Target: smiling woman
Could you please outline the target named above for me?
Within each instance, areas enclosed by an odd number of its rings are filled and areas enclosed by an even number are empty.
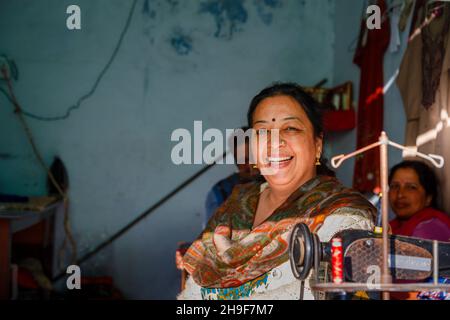
[[[317,233],[321,241],[328,241],[338,232],[347,228],[372,230],[376,209],[359,193],[343,186],[335,178],[321,174],[323,165],[321,161],[323,140],[321,116],[318,104],[296,84],[274,84],[262,91],[251,101],[248,113],[249,124],[257,133],[258,138],[252,141],[252,150],[258,166],[266,181],[236,186],[228,200],[215,213],[205,229],[184,255],[183,264],[190,276],[179,299],[298,299],[301,295],[308,299],[319,298],[319,294],[310,290],[311,275],[306,281],[304,292],[300,293],[300,284],[292,274],[288,258],[288,240],[292,229],[297,223],[305,222],[312,231]],[[277,131],[278,135],[271,135],[271,131]]]
[[[389,196],[390,204],[396,216],[396,218],[390,222],[393,233],[406,236],[410,236],[427,239],[445,241],[450,241],[450,217],[437,209],[437,196],[438,184],[437,179],[433,171],[425,164],[421,162],[408,160],[401,162],[392,168],[389,177]]]
[[[263,174],[269,167],[273,174],[265,175],[267,181],[271,188],[264,191],[261,195],[254,222],[256,226],[268,217],[293,191],[316,175],[315,163],[321,158],[322,142],[322,133],[315,134],[314,128],[305,111],[293,97],[286,95],[278,95],[272,97],[268,97],[259,102],[254,110],[250,109],[253,128],[258,132],[264,132],[278,130],[279,134],[279,141],[268,140],[268,144],[254,143],[253,150],[257,153],[256,157],[259,168]],[[265,154],[269,157],[264,158]]]
[[[433,240],[445,241],[446,242],[450,241],[450,219],[448,215],[437,209],[438,181],[433,171],[423,162],[412,160],[406,160],[396,165],[391,169],[388,180],[389,184],[389,201],[392,209],[397,217],[390,222],[390,224],[393,234]],[[392,299],[401,300],[416,300],[419,292],[397,292],[391,294]]]

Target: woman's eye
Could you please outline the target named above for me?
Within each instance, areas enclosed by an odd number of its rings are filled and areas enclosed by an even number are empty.
[[[297,128],[293,127],[288,127],[284,130],[287,132],[296,132],[301,131]]]

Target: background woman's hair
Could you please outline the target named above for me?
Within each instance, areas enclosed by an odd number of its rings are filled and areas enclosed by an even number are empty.
[[[257,107],[264,99],[277,96],[288,96],[294,99],[304,111],[312,125],[315,138],[323,138],[322,107],[312,96],[305,92],[301,86],[295,83],[275,83],[264,89],[253,98],[250,104],[247,115],[248,127],[253,127],[253,115]],[[335,173],[326,165],[327,161],[323,156],[323,151],[320,159],[321,165],[317,167],[317,174],[322,175],[335,176]]]
[[[419,179],[420,183],[425,190],[426,194],[432,196],[431,207],[438,209],[437,203],[438,187],[438,181],[436,176],[433,170],[429,166],[424,163],[420,161],[410,160],[405,160],[391,168],[388,179],[389,186],[395,173],[399,169],[409,168],[415,171]]]

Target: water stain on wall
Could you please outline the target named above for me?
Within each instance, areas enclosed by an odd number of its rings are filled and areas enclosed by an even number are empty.
[[[247,2],[256,12],[258,18],[266,25],[270,25],[273,21],[274,10],[282,7],[284,0],[202,0],[199,5],[198,14],[207,14],[213,17],[214,21],[214,30],[213,34],[215,38],[231,40],[235,33],[243,31],[243,26],[248,22],[249,12],[245,5]],[[142,9],[142,14],[148,18],[148,24],[144,31],[144,35],[150,39],[150,43],[153,44],[154,39],[152,35],[152,30],[158,23],[156,18],[162,19],[159,11],[164,10],[162,17],[168,12],[172,14],[180,8],[180,0],[145,0]],[[168,43],[177,54],[181,56],[185,56],[192,52],[193,46],[193,38],[184,32],[178,31],[184,29],[179,21],[175,26],[179,30],[170,34]]]
[[[8,153],[0,153],[0,160],[11,160],[17,158],[19,157],[17,155],[13,155]]]
[[[257,13],[259,17],[265,25],[269,25],[272,23],[273,19],[273,12],[272,14],[273,9],[279,8],[283,5],[281,0],[254,0],[253,3],[256,8]]]
[[[156,13],[155,6],[151,5],[152,4],[150,3],[155,1],[145,0],[143,6],[142,10],[142,14],[147,16],[151,19],[154,19],[156,15]]]
[[[187,55],[191,52],[192,48],[192,38],[189,36],[185,34],[180,30],[176,30],[170,39],[170,43],[171,45],[178,55]]]
[[[143,14],[147,16],[151,19],[155,19],[157,10],[164,10],[162,9],[165,5],[166,9],[168,7],[170,12],[175,12],[178,7],[181,1],[177,0],[145,0],[141,11],[142,13]]]
[[[154,0],[145,0],[143,4],[141,12],[144,18],[146,18],[144,22],[144,25],[143,34],[148,40],[151,45],[153,45],[154,41],[153,30],[154,30],[156,26],[156,22],[155,20],[157,15],[156,13],[159,6],[159,2]]]
[[[224,38],[231,39],[235,32],[240,31],[240,27],[247,22],[248,13],[243,4],[245,0],[208,0],[200,4],[200,13],[206,13],[212,15],[215,21],[216,30],[214,34],[215,38]]]
[[[179,0],[166,0],[166,1],[169,5],[171,9],[175,9],[179,4]]]

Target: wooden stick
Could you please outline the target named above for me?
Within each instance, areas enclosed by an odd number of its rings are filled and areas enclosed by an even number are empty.
[[[389,263],[389,246],[388,231],[389,227],[388,214],[388,183],[387,179],[388,165],[387,151],[388,145],[388,138],[384,130],[381,134],[379,139],[380,143],[380,161],[382,200],[381,206],[382,214],[382,234],[383,242],[382,259],[382,263],[381,283],[386,285],[392,283],[392,279],[390,274]],[[390,296],[388,291],[384,291],[382,295],[383,300],[389,300]]]

